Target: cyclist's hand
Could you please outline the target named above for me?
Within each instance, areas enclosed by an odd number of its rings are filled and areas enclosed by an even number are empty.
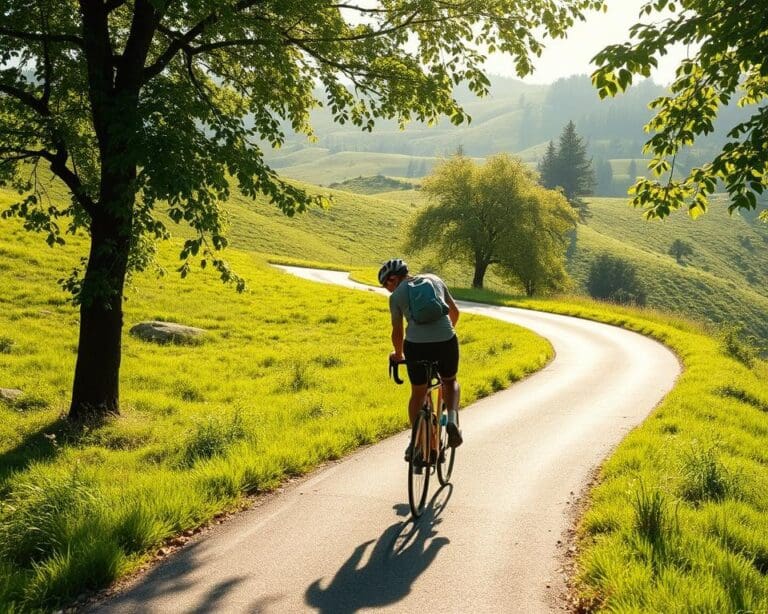
[[[391,363],[395,363],[400,362],[404,360],[404,355],[395,351],[392,351],[390,354],[389,359]]]

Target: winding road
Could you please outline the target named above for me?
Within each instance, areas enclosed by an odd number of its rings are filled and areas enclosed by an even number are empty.
[[[630,430],[641,422],[672,387],[681,369],[675,356],[664,346],[638,334],[591,321],[545,313],[459,302],[461,310],[519,324],[545,337],[553,344],[557,357],[544,369],[507,389],[467,407],[462,420],[465,442],[459,450],[452,486],[436,490],[425,514],[415,525],[409,519],[406,491],[406,465],[401,458],[408,438],[405,432],[320,470],[193,541],[96,610],[103,612],[316,612],[340,614],[383,608],[395,612],[529,613],[567,610],[565,581],[561,567],[575,499],[584,492],[592,472]],[[306,279],[375,291],[350,281],[344,273],[282,267]]]

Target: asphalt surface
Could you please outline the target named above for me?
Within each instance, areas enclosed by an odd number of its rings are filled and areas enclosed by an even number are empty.
[[[405,432],[320,470],[193,541],[96,610],[102,612],[298,612],[349,613],[382,609],[394,612],[551,612],[566,609],[564,576],[561,567],[575,499],[583,493],[593,472],[630,429],[640,423],[672,387],[681,369],[675,356],[663,346],[640,335],[598,323],[558,315],[459,302],[461,310],[519,324],[551,340],[557,357],[544,369],[508,389],[471,405],[461,414],[465,444],[459,448],[452,484],[439,490],[436,478],[431,487],[429,508],[416,524],[409,519],[403,451],[409,438]],[[342,273],[290,269],[305,278],[359,288]]]

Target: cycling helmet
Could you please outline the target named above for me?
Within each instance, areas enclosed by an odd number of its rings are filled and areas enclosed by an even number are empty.
[[[384,262],[378,273],[378,279],[381,285],[383,286],[390,275],[407,275],[408,273],[407,263],[401,259],[397,258],[395,259],[390,259]]]

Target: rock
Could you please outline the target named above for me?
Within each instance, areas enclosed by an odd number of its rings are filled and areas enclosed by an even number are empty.
[[[14,401],[20,397],[24,393],[18,389],[4,388],[0,388],[0,400],[9,401]]]
[[[201,337],[205,334],[205,330],[176,323],[155,321],[149,321],[136,324],[130,330],[130,334],[140,339],[148,341],[152,341],[163,344],[167,343],[184,344],[197,344],[202,341]]]

